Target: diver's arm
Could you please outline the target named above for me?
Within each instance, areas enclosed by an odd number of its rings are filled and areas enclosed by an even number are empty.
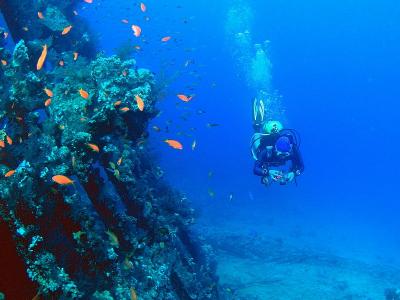
[[[264,164],[261,160],[257,160],[256,162],[255,160],[253,171],[255,175],[260,176],[267,176],[268,174],[268,170],[269,169],[265,168]]]
[[[294,172],[297,176],[304,172],[304,166],[302,158],[300,153],[298,149],[296,148],[295,147],[293,158],[293,165],[292,172]]]

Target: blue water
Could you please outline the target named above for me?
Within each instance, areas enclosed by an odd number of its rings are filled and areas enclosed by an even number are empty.
[[[253,230],[265,230],[261,223],[272,218],[276,221],[271,233],[289,239],[291,228],[299,228],[310,234],[293,242],[304,243],[331,250],[340,255],[371,261],[395,263],[400,249],[400,208],[398,187],[400,134],[398,128],[400,91],[398,87],[398,71],[400,67],[400,3],[396,1],[316,1],[246,1],[255,14],[251,33],[255,42],[270,41],[270,58],[272,62],[272,85],[282,96],[288,122],[285,126],[297,129],[302,137],[301,151],[305,162],[305,172],[298,180],[298,185],[264,187],[252,172],[253,161],[249,149],[250,138],[253,133],[251,121],[251,103],[255,93],[245,83],[234,61],[224,28],[227,13],[233,1],[145,1],[148,11],[144,14],[139,11],[138,3],[130,1],[94,1],[93,5],[84,5],[79,13],[87,19],[99,36],[100,47],[108,54],[113,54],[119,46],[128,42],[132,45],[139,45],[143,48],[133,55],[139,66],[152,69],[158,79],[163,74],[171,80],[159,105],[162,114],[150,123],[150,144],[170,183],[186,193],[206,221],[221,218],[234,225],[249,224]],[[184,149],[178,152],[162,142],[165,138],[177,139],[183,143]],[[142,39],[134,38],[130,24],[138,24],[143,28]],[[175,96],[179,93],[196,94],[192,101],[184,103]],[[173,37],[167,44],[159,41],[164,35]],[[162,132],[152,131],[152,125],[160,126]],[[207,128],[206,123],[217,123],[221,126]],[[192,137],[180,136],[178,132],[190,133]],[[194,139],[197,143],[196,150],[190,150]],[[120,19],[129,19],[129,25],[121,23]],[[169,133],[163,132],[168,123]],[[216,194],[210,198],[210,189]]]

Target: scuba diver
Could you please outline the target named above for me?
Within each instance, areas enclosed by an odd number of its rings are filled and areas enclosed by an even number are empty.
[[[300,142],[300,138],[297,132],[293,129],[284,129],[282,125],[279,121],[271,120],[265,121],[265,107],[263,101],[255,99],[253,106],[253,125],[256,132],[251,139],[251,149],[254,160],[255,158],[254,169],[254,174],[261,177],[261,182],[267,186],[272,182],[276,182],[282,185],[292,182],[296,182],[296,177],[300,175],[304,169],[302,158],[299,150]]]

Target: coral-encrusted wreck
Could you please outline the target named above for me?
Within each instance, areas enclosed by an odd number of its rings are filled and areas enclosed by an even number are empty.
[[[39,1],[28,7],[26,1],[2,1],[1,8],[13,36],[17,43],[12,53],[4,49],[6,35],[1,34],[0,57],[4,61],[0,74],[0,175],[0,231],[2,242],[0,252],[0,289],[8,299],[28,299],[38,294],[41,299],[126,299],[146,299],[221,299],[211,251],[191,234],[189,227],[194,220],[193,210],[188,206],[185,197],[165,184],[162,179],[162,172],[153,162],[145,143],[147,122],[157,114],[155,107],[156,96],[154,78],[148,70],[138,69],[134,60],[122,60],[118,57],[93,56],[93,46],[80,20],[74,20],[75,34],[60,40],[60,29],[70,22],[73,4],[64,5],[62,1]],[[45,66],[39,72],[35,65],[45,43],[49,47]],[[53,181],[53,175],[66,175],[75,182],[71,185],[61,185]],[[51,17],[39,22],[31,20],[38,10]],[[136,94],[144,100],[144,110],[140,111],[135,100]],[[29,35],[20,28],[31,24]],[[82,88],[89,96],[84,98],[79,92]],[[54,95],[48,96],[43,89],[50,89]],[[90,143],[99,146],[97,151]]]

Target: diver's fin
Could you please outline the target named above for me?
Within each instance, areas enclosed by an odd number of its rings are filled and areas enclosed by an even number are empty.
[[[256,98],[254,98],[253,103],[253,122],[256,123],[257,123],[258,107],[258,99]]]
[[[261,99],[259,102],[259,111],[260,115],[261,123],[264,121],[265,111],[264,101]]]
[[[265,110],[265,108],[263,100],[258,100],[256,97],[253,102],[253,120],[254,122],[259,124],[263,122],[264,118]]]

